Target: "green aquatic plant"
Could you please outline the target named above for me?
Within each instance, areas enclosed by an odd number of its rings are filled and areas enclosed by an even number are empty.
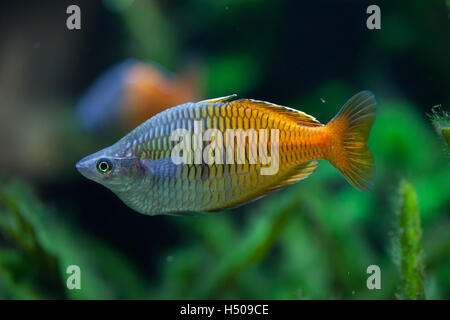
[[[220,259],[215,270],[207,279],[203,288],[200,293],[200,297],[207,298],[212,298],[216,297],[218,293],[232,283],[236,277],[246,269],[261,261],[267,256],[293,212],[298,208],[300,201],[298,197],[289,197],[289,198],[280,199],[276,209],[274,203],[270,206],[262,210],[258,213],[258,218],[250,224],[248,232],[241,240],[234,250],[230,251]],[[260,219],[259,213],[264,217],[264,219]]]
[[[99,239],[82,231],[75,221],[67,219],[67,215],[58,210],[42,204],[27,183],[12,181],[0,184],[0,299],[40,299],[44,298],[57,299],[93,299],[142,298],[148,296],[148,289],[141,273],[122,255]],[[76,265],[80,267],[82,276],[81,281],[81,290],[70,290],[66,287],[67,269],[71,265]]]
[[[14,196],[14,187],[10,185],[7,186],[0,186],[0,233],[7,242],[4,248],[0,246],[0,289],[3,283],[3,289],[0,294],[0,298],[7,298],[31,299],[39,297],[38,292],[39,285],[33,278],[33,273],[40,274],[49,287],[49,293],[45,294],[46,298],[65,297],[61,275],[58,269],[56,257],[45,249],[39,239],[39,235],[33,225],[36,220],[34,215],[27,216],[29,210],[36,210],[35,204],[28,201],[23,201],[23,197],[28,197],[25,189],[15,191],[21,192],[22,200]],[[24,268],[23,265],[32,265],[32,268]],[[29,285],[20,285],[21,282],[28,282]]]
[[[400,290],[397,296],[400,299],[414,300],[425,299],[424,282],[424,260],[422,246],[422,232],[417,194],[412,184],[406,180],[402,180],[399,187],[398,227],[398,255],[399,253],[398,262],[400,270]]]
[[[429,115],[435,128],[437,132],[443,139],[446,143],[448,148],[450,148],[450,113],[442,109],[443,108],[439,105],[432,108],[432,114]],[[447,153],[448,151],[450,149],[447,149]]]

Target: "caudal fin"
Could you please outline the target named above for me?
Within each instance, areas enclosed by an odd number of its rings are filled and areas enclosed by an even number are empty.
[[[353,186],[362,191],[367,191],[372,187],[375,168],[372,154],[366,144],[375,116],[375,108],[376,102],[373,94],[368,91],[363,91],[350,98],[339,112],[327,125],[327,129],[330,130],[332,141],[332,147],[328,159],[345,177]]]

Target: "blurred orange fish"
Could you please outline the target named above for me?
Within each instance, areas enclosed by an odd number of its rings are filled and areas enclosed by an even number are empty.
[[[184,102],[197,100],[200,96],[198,87],[197,70],[194,66],[189,66],[177,75],[172,74],[160,66],[153,63],[142,62],[134,59],[128,59],[113,66],[102,74],[92,85],[78,103],[77,110],[81,124],[90,131],[100,131],[113,128],[125,131],[132,129],[149,118],[166,109]]]

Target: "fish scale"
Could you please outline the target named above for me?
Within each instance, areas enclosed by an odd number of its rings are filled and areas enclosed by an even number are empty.
[[[266,176],[259,174],[261,164],[249,164],[248,152],[245,161],[245,165],[229,164],[219,164],[183,165],[174,176],[165,177],[165,180],[155,179],[152,198],[156,196],[163,200],[167,198],[167,189],[176,198],[183,199],[182,203],[177,203],[167,199],[163,204],[170,210],[176,211],[183,207],[193,210],[201,206],[203,211],[220,209],[230,202],[239,202],[241,198],[248,197],[257,185],[266,185],[278,179],[300,162],[312,160],[310,156],[319,154],[320,145],[315,146],[312,141],[305,143],[305,139],[310,138],[312,132],[316,127],[304,127],[285,119],[276,113],[268,110],[255,110],[250,107],[238,102],[228,102],[224,103],[188,103],[165,111],[149,120],[125,138],[134,140],[133,155],[144,161],[152,161],[166,158],[175,144],[170,141],[170,134],[173,129],[173,123],[177,123],[177,129],[187,129],[192,132],[194,121],[201,121],[203,132],[208,129],[218,129],[223,133],[225,142],[227,129],[255,129],[257,138],[259,138],[258,129],[280,129],[280,161],[279,173],[273,176]],[[140,145],[157,147],[158,152],[142,152],[148,148],[140,148]],[[150,198],[144,210],[152,210],[152,204]],[[190,193],[188,200],[180,195]],[[225,185],[232,191],[225,193]],[[215,193],[223,193],[223,197],[217,197]],[[217,171],[217,167],[230,169]],[[146,140],[140,143],[143,136]],[[210,143],[204,142],[203,147]],[[183,176],[184,171],[189,174]],[[216,125],[223,122],[222,126]],[[306,148],[312,149],[306,152]],[[177,121],[181,119],[188,121]]]
[[[267,102],[248,99],[230,101],[232,96],[193,103],[189,102],[164,111],[146,121],[116,143],[81,160],[76,166],[83,175],[108,187],[114,192],[130,207],[144,214],[180,214],[191,211],[214,211],[246,203],[309,176],[317,167],[317,159],[326,159],[341,171],[349,182],[362,191],[368,190],[372,184],[373,158],[366,144],[375,113],[375,99],[369,91],[363,91],[350,99],[336,116],[325,126],[311,116],[299,111]],[[180,141],[171,141],[171,135],[175,129],[184,129],[193,134],[191,147],[194,151],[191,155],[191,160],[201,160],[202,163],[186,163],[176,164],[171,157],[173,149]],[[220,139],[196,142],[196,137],[201,137],[196,130],[199,124],[203,134],[209,129],[217,129],[222,135],[225,150],[222,154],[224,163],[205,163],[203,157],[204,148],[210,145],[217,146],[221,143]],[[262,150],[245,139],[244,158],[240,159],[239,146],[235,145],[234,150],[227,150],[225,143],[230,136],[229,129],[241,129],[251,136],[247,129],[253,129],[255,141],[267,141],[267,146]],[[114,169],[104,175],[95,170],[100,161],[108,161]],[[234,160],[244,160],[243,164],[226,162],[230,156]],[[278,143],[272,138],[272,129],[278,133]],[[182,141],[181,145],[188,146],[188,141]],[[266,174],[269,167],[276,169]],[[272,147],[276,148],[278,154],[272,152]]]

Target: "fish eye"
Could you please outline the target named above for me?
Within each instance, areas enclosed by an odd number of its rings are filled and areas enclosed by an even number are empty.
[[[109,159],[103,158],[98,161],[96,166],[98,171],[102,174],[104,174],[109,173],[112,169],[112,163]]]

